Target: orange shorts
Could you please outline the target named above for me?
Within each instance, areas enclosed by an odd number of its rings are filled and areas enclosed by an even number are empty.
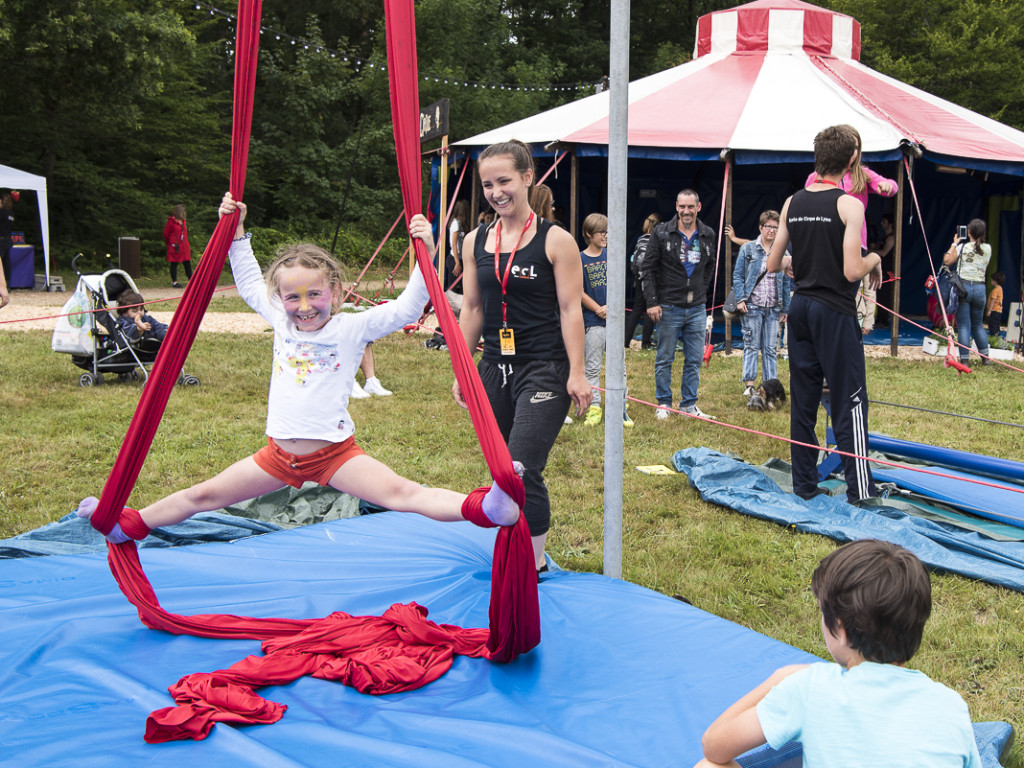
[[[339,468],[352,458],[364,454],[363,450],[355,444],[353,436],[344,441],[331,445],[309,454],[297,455],[285,451],[268,437],[268,444],[253,456],[258,466],[272,476],[296,488],[300,488],[305,481],[313,481],[325,487]]]

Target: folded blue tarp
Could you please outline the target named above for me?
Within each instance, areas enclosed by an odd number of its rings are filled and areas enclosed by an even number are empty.
[[[865,508],[851,505],[844,499],[821,495],[807,502],[784,491],[760,469],[704,447],[679,450],[673,458],[676,469],[687,474],[691,483],[706,500],[748,515],[843,541],[873,538],[891,541],[913,552],[930,567],[960,574],[1018,591],[1024,592],[1024,542],[994,541],[976,532],[967,532],[952,526],[912,516],[892,507],[880,506]]]

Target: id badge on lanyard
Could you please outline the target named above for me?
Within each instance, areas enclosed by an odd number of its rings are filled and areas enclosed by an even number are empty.
[[[499,343],[500,355],[509,356],[515,355],[515,343],[514,330],[507,325],[507,285],[514,257],[524,234],[528,231],[534,220],[534,213],[531,211],[526,223],[511,251],[503,276],[500,270],[500,258],[501,220],[497,223],[495,231],[495,273],[502,291],[502,327],[499,331]]]

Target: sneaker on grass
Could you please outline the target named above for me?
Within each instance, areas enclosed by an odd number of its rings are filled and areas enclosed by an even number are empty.
[[[705,413],[699,409],[696,405],[691,407],[683,410],[683,414],[684,413],[694,416],[700,417],[711,420],[716,420],[715,417]]]
[[[669,411],[667,410],[668,406],[659,406],[656,410],[655,415],[657,420],[667,420],[669,416]]]
[[[378,378],[374,377],[367,378],[363,387],[364,392],[370,395],[381,396],[391,396],[393,393],[383,387]]]

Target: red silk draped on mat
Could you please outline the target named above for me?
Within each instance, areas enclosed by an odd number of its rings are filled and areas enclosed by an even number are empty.
[[[196,676],[188,676],[170,689],[180,705],[153,714],[147,727],[147,740],[158,741],[179,738],[203,738],[215,722],[270,722],[279,719],[284,709],[254,695],[252,686],[307,674],[341,680],[373,694],[415,688],[444,674],[454,653],[507,661],[539,643],[539,612],[529,535],[522,516],[517,526],[500,530],[495,547],[489,636],[484,647],[485,630],[436,625],[426,620],[426,609],[414,605],[393,607],[381,618],[337,614],[321,619],[274,619],[212,614],[188,616],[167,613],[161,606],[142,568],[134,541],[109,546],[109,565],[120,587],[146,626],[174,633],[216,638],[254,638],[283,648],[316,637],[320,645],[309,646],[301,657],[292,652],[293,667],[287,670],[273,661],[255,663],[252,656],[231,669],[205,676],[200,694],[188,683]],[[184,294],[92,518],[92,525],[103,534],[111,532],[134,486],[170,396],[221,273],[237,223],[237,214],[221,218]],[[244,199],[244,194],[262,0],[239,0],[238,9],[230,190],[235,199]],[[477,426],[488,463],[500,485],[522,505],[523,490],[489,409],[481,405],[482,391],[466,345],[457,345],[464,354],[455,373],[465,392],[479,390],[475,400],[469,397],[474,424],[489,424],[489,430]],[[408,40],[393,52],[412,60],[392,64],[392,71],[412,72],[412,110],[401,111],[409,123],[402,131],[416,138],[399,152],[404,181],[419,159],[408,160],[408,147],[418,148],[418,111],[415,87],[415,48],[411,1],[403,12],[401,34]],[[458,332],[433,270],[420,241],[416,252],[436,306],[448,311],[441,324],[450,339]],[[416,190],[403,189],[409,213],[420,209],[420,179],[416,173]],[[381,650],[374,652],[366,643],[379,640]],[[330,647],[333,661],[321,658]],[[383,684],[365,684],[365,680],[390,681]]]
[[[493,560],[488,648],[496,660],[507,661],[536,646],[541,639],[535,565],[529,531],[521,513],[517,525],[499,529]],[[420,161],[418,82],[413,0],[385,0],[390,91],[396,153],[406,215],[409,219],[422,208],[422,179]],[[417,262],[426,279],[428,290],[451,355],[454,372],[466,402],[488,466],[494,479],[522,508],[525,496],[522,482],[513,469],[511,458],[486,397],[471,354],[464,341],[423,242],[415,239],[414,245]]]

